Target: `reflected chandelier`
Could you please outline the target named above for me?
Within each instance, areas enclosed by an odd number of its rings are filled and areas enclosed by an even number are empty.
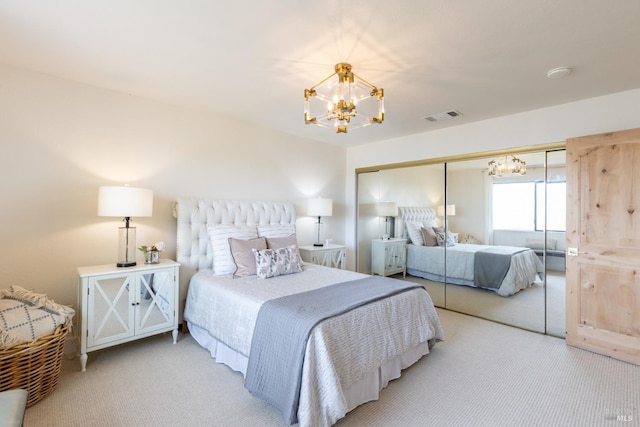
[[[526,175],[526,163],[523,161],[512,155],[510,156],[504,155],[504,162],[493,160],[488,163],[488,175],[491,176],[501,177],[505,175]]]
[[[335,66],[335,73],[309,89],[305,89],[304,93],[305,103],[305,124],[313,124],[323,127],[335,129],[336,133],[347,133],[348,128],[355,129],[375,123],[381,123],[384,119],[384,106],[383,102],[384,90],[369,83],[351,71],[351,65],[346,63],[340,63]]]

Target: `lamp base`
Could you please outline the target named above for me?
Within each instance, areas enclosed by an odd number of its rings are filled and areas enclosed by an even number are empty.
[[[316,247],[322,247],[325,245],[322,243],[314,243],[313,246]]]
[[[117,265],[116,263],[117,267],[131,267],[136,265],[136,263],[135,261],[131,261],[129,262],[118,262]]]
[[[127,226],[129,223],[128,218],[125,218],[127,225],[126,227],[120,227],[119,230],[117,267],[131,267],[136,265],[135,251],[136,241],[136,228]]]

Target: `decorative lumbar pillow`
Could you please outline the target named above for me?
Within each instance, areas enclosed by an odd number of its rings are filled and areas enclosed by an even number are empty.
[[[258,225],[258,236],[263,237],[287,237],[293,235],[296,233],[295,225],[285,224],[275,224],[273,225]]]
[[[421,229],[424,225],[419,221],[406,221],[406,227],[410,243],[412,243],[415,245],[420,246],[424,245],[424,242],[422,234]]]
[[[288,247],[276,249],[253,250],[255,256],[256,266],[256,270],[258,279],[264,279],[289,274],[297,273],[302,271],[297,254],[295,244]]]
[[[258,238],[256,225],[215,224],[217,225],[208,225],[208,229],[213,251],[213,264],[214,274],[219,275],[230,275],[234,273],[236,266],[231,255],[229,243],[229,238],[246,240]]]
[[[17,286],[12,286],[8,289],[0,290],[0,348],[36,339],[53,333],[57,327],[64,324],[71,325],[75,312],[72,308],[58,304],[51,300],[44,294],[38,294]]]
[[[238,278],[252,275],[256,275],[256,263],[254,254],[252,249],[262,250],[267,248],[266,240],[263,236],[255,239],[245,240],[237,239],[233,238],[229,238],[229,244],[232,257],[235,264],[236,268],[233,274],[233,278]]]
[[[452,233],[448,231],[444,232],[438,231],[440,232],[436,232],[437,244],[439,246],[447,246],[447,247],[456,245],[455,239]]]
[[[421,231],[425,247],[426,246],[438,246],[438,243],[436,234],[432,227],[423,227],[420,229]]]

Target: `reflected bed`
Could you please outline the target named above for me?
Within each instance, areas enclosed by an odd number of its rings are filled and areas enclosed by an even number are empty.
[[[433,281],[460,285],[478,287],[490,290],[502,296],[510,296],[534,284],[540,285],[543,283],[540,275],[543,271],[543,265],[533,250],[522,247],[498,246],[454,243],[451,238],[447,239],[446,232],[440,232],[440,246],[426,246],[428,237],[424,233],[424,229],[435,226],[435,213],[432,208],[416,207],[399,207],[398,232],[407,239],[407,274]],[[415,233],[422,228],[422,233],[418,236]]]

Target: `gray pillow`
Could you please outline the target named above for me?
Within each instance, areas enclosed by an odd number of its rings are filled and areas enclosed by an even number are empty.
[[[234,278],[238,278],[256,274],[256,261],[252,249],[262,250],[267,248],[266,239],[263,237],[246,240],[229,238],[229,243],[231,254],[236,266],[233,276]]]
[[[303,263],[302,258],[300,257],[298,248],[297,243],[297,239],[296,234],[292,234],[285,237],[266,237],[267,247],[269,249],[274,249],[285,248],[293,245],[298,256],[298,261],[301,266]]]
[[[287,247],[295,244],[297,251],[297,239],[295,233],[285,237],[266,237],[266,243],[268,249],[277,249]]]
[[[438,245],[437,241],[437,237],[435,232],[432,227],[423,227],[419,230],[421,231],[425,246],[436,246]]]

